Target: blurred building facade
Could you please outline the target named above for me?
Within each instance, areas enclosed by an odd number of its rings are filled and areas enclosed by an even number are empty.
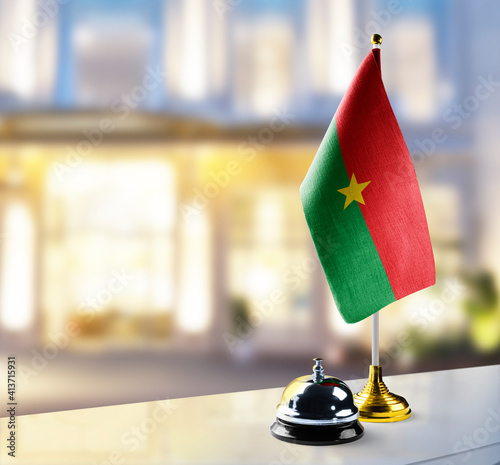
[[[391,101],[411,151],[423,193],[437,263],[438,285],[385,309],[384,346],[388,351],[407,329],[415,344],[403,347],[407,358],[425,358],[429,353],[472,358],[500,351],[499,334],[488,329],[499,323],[499,307],[496,295],[500,274],[499,224],[485,205],[500,198],[493,179],[498,170],[495,129],[499,117],[496,90],[500,64],[487,54],[500,37],[493,19],[500,11],[497,2],[299,0],[291,1],[74,1],[63,4],[25,0],[14,3],[1,1],[0,28],[6,38],[0,47],[4,70],[0,75],[1,141],[0,151],[2,248],[0,260],[0,328],[5,342],[27,349],[46,344],[62,332],[69,334],[66,348],[77,351],[127,349],[204,351],[242,358],[297,355],[322,349],[338,362],[351,349],[369,350],[369,323],[347,326],[338,315],[322,275],[302,213],[298,189],[325,130],[355,70],[369,48],[370,34],[383,31],[383,73]],[[451,285],[457,292],[451,300],[442,297]]]

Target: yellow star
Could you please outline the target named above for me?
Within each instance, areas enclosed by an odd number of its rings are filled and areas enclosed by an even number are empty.
[[[362,196],[362,192],[367,186],[371,181],[366,182],[358,184],[355,176],[353,172],[350,183],[348,187],[337,190],[339,192],[346,196],[344,208],[345,210],[352,201],[356,201],[364,205],[365,203]]]

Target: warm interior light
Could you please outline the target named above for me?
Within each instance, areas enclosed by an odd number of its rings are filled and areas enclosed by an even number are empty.
[[[69,319],[76,316],[81,305],[89,306],[93,301],[98,311],[96,315],[104,321],[107,315],[118,314],[128,321],[152,321],[151,318],[162,317],[173,311],[178,290],[175,285],[174,264],[175,247],[173,236],[176,220],[176,179],[174,167],[170,162],[148,157],[138,160],[116,157],[112,162],[96,158],[85,161],[62,182],[51,172],[47,181],[47,203],[44,212],[44,270],[41,295],[46,313],[46,327],[56,332]],[[96,299],[103,292],[109,291],[108,283],[116,273],[128,276],[107,301]],[[131,342],[143,330],[139,323],[134,328],[134,336],[120,336],[125,343]],[[116,326],[110,326],[107,336],[114,333]]]
[[[2,249],[2,263],[0,306],[0,320],[3,327],[8,330],[20,331],[29,327],[33,319],[33,282],[34,262],[33,225],[33,220],[26,205],[19,201],[7,205],[4,216],[4,234],[1,239]]]
[[[191,333],[198,333],[204,331],[208,326],[211,315],[211,282],[209,273],[211,261],[210,232],[208,217],[205,212],[200,211],[196,216],[191,217],[190,221],[183,224],[182,229],[182,240],[180,262],[181,261],[179,303],[178,323],[181,330]]]

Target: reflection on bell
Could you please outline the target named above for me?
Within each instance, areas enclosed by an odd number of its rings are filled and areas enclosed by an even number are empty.
[[[321,358],[314,358],[315,364],[312,375],[307,375],[294,379],[284,390],[280,403],[277,408],[277,417],[271,428],[271,434],[278,439],[288,442],[309,445],[330,445],[353,441],[362,437],[364,430],[358,419],[358,409],[354,403],[352,393],[347,385],[338,378],[324,375]]]

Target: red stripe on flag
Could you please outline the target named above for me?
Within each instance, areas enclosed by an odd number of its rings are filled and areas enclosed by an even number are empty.
[[[359,205],[392,287],[396,300],[435,283],[435,266],[424,209],[416,176],[410,156],[384,88],[376,58],[373,53],[369,53],[360,67],[335,115],[340,146],[349,178],[354,173],[358,183],[371,182],[362,192],[365,205]]]

